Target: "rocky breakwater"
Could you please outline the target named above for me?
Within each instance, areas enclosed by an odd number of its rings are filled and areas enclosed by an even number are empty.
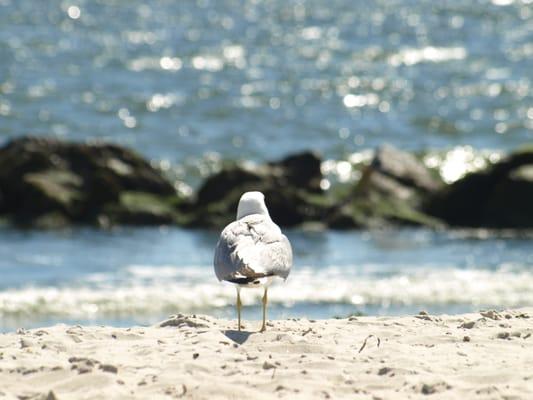
[[[48,138],[27,137],[13,140],[0,149],[0,214],[19,226],[31,226],[49,228],[60,227],[74,223],[108,226],[114,224],[154,224],[175,223],[180,221],[178,206],[181,201],[172,184],[168,181],[144,159],[133,151],[111,144],[93,144],[71,143]]]
[[[239,198],[244,191],[262,191],[265,195],[272,218],[279,224],[283,226],[294,226],[315,221],[323,221],[327,211],[325,203],[325,194],[320,185],[322,178],[321,166],[322,160],[318,155],[312,152],[304,152],[297,154],[291,155],[281,160],[257,166],[237,164],[227,166],[217,173],[207,179],[200,187],[191,208],[191,224],[195,226],[210,227],[221,227],[234,220]]]
[[[416,155],[387,146],[377,149],[371,161],[361,167],[359,179],[335,185],[325,190],[322,159],[312,151],[294,154],[280,160],[258,165],[246,163],[226,163],[219,171],[205,180],[191,197],[185,198],[176,191],[173,183],[135,152],[115,145],[71,143],[45,138],[27,138],[14,139],[0,149],[0,216],[17,225],[51,228],[75,224],[87,224],[105,227],[118,224],[174,224],[186,227],[220,228],[234,219],[239,196],[245,191],[258,190],[265,193],[273,219],[282,226],[315,226],[339,229],[373,228],[388,225],[415,225],[431,227],[453,226],[503,228],[533,228],[533,149],[518,151],[481,171],[472,173],[450,185],[444,184],[436,171],[428,169]]]
[[[322,172],[322,159],[313,152],[299,153],[278,161],[256,166],[237,164],[226,167],[206,180],[197,193],[195,202],[191,203],[192,226],[220,227],[233,220],[239,197],[244,191],[257,190],[265,193],[270,211],[274,220],[282,226],[298,226],[302,225],[340,229],[370,228],[393,224],[407,225],[440,226],[442,222],[426,213],[423,206],[428,198],[440,190],[443,185],[438,175],[427,169],[422,162],[412,155],[389,146],[384,146],[377,150],[371,163],[363,168],[362,177],[359,181],[340,185],[324,191],[320,186],[325,178]]]
[[[243,192],[249,190],[260,190],[266,194],[273,217],[284,226],[299,225],[310,220],[321,220],[323,208],[320,204],[323,194],[320,188],[321,175],[321,159],[313,153],[307,152],[289,156],[279,161],[253,167],[234,164],[226,167],[206,180],[195,195],[185,198],[179,195],[174,186],[160,171],[152,167],[149,162],[133,151],[113,144],[98,143],[90,144],[66,142],[48,138],[25,137],[10,141],[0,149],[0,217],[18,226],[46,228],[64,227],[73,224],[82,224],[106,227],[119,224],[149,225],[172,224],[188,227],[221,227],[234,219],[237,202]]]

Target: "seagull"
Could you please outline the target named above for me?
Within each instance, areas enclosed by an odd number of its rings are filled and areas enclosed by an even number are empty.
[[[241,331],[241,305],[240,292],[241,288],[252,288],[261,287],[265,290],[262,298],[263,310],[263,318],[260,332],[264,332],[266,328],[267,291],[269,286],[276,278],[287,279],[292,265],[292,249],[289,241],[276,224],[272,221],[265,203],[265,197],[262,192],[253,191],[244,193],[239,200],[236,220],[225,227],[221,234],[215,250],[214,261],[215,274],[219,281],[226,281],[236,285],[237,295],[236,305],[238,318],[238,330]]]

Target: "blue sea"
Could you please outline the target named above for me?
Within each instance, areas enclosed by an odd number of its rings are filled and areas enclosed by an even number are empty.
[[[449,183],[533,140],[533,7],[530,0],[451,1],[253,0],[130,0],[0,0],[0,143],[27,134],[90,142],[103,139],[133,148],[162,169],[183,193],[191,193],[227,159],[259,163],[306,149],[318,150],[324,158],[325,185],[358,181],[357,164],[370,158],[372,149],[383,143],[425,154],[423,160]],[[2,226],[0,230],[0,331],[64,322],[124,325],[153,323],[172,313],[190,312],[233,317],[234,289],[217,282],[212,269],[212,254],[219,232],[181,229],[175,227],[95,229],[75,228],[58,231],[24,231]],[[295,266],[286,284],[271,288],[272,318],[301,317],[324,318],[359,312],[370,314],[405,314],[425,310],[442,313],[533,305],[533,237],[532,233],[450,230],[399,229],[351,232],[288,230],[295,254]],[[245,318],[260,318],[260,292],[244,291]]]

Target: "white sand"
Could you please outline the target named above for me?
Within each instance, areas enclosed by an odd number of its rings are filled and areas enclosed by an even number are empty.
[[[115,398],[251,399],[285,398],[290,399],[330,398],[369,399],[412,399],[421,398],[442,399],[533,399],[533,308],[494,313],[450,316],[368,317],[318,321],[300,320],[273,321],[266,333],[254,333],[260,322],[245,322],[248,332],[234,332],[235,322],[203,316],[177,316],[168,327],[136,327],[124,329],[108,327],[70,327],[62,325],[22,332],[0,335],[0,399],[111,399]],[[366,345],[360,350],[367,336]]]

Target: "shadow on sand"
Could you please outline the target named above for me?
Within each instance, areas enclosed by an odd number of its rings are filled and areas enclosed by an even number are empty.
[[[234,342],[240,345],[241,345],[247,341],[250,336],[256,332],[243,331],[231,330],[222,331],[222,333],[228,338]]]

